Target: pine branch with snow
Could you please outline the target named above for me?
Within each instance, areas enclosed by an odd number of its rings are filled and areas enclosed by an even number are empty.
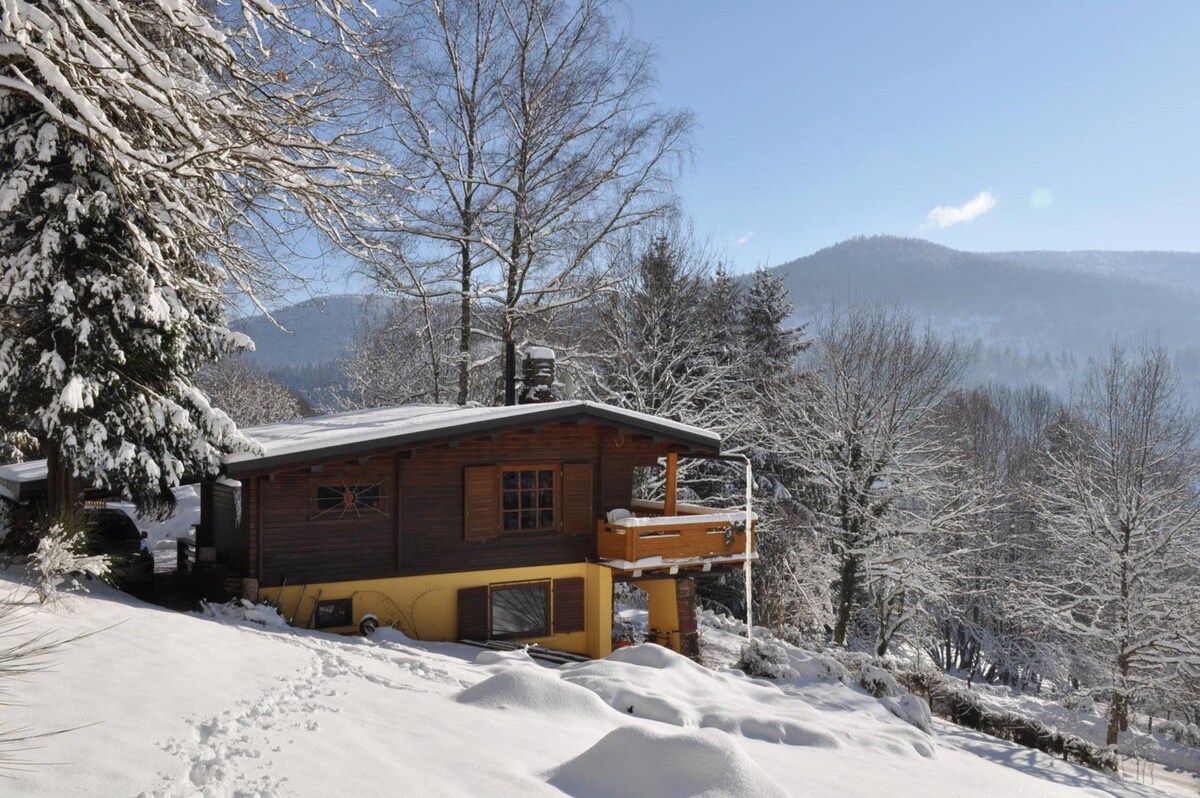
[[[96,5],[87,0],[60,0],[47,4],[15,0],[0,8],[0,378],[0,405],[47,446],[52,510],[73,502],[72,476],[89,486],[128,491],[143,509],[170,502],[170,489],[184,477],[212,474],[221,454],[253,447],[192,383],[199,367],[251,344],[226,326],[222,290],[228,284],[253,295],[267,291],[281,272],[264,259],[272,235],[286,239],[290,223],[301,217],[336,240],[355,207],[352,197],[371,171],[362,154],[348,147],[336,70],[317,69],[354,44],[356,4],[337,1],[317,7],[245,3],[225,20],[194,0]]]

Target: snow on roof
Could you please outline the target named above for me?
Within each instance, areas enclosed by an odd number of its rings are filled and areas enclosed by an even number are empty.
[[[243,433],[257,442],[262,450],[262,454],[241,452],[227,456],[224,461],[231,474],[278,464],[328,451],[331,455],[378,446],[415,444],[434,437],[451,436],[524,423],[538,423],[584,417],[631,426],[719,450],[720,438],[715,432],[658,417],[589,401],[563,401],[550,403],[495,407],[470,407],[439,405],[402,405],[310,417],[243,429]],[[47,473],[45,459],[0,466],[0,495],[15,501],[27,498],[28,490],[23,491],[21,486],[46,480]]]
[[[0,466],[0,496],[13,501],[20,501],[27,497],[27,489],[23,491],[23,486],[30,486],[38,482],[44,482],[47,478],[47,467],[45,459],[42,459]]]
[[[715,449],[719,449],[720,437],[714,432],[650,415],[593,402],[574,400],[548,403],[495,407],[469,407],[446,405],[404,405],[318,416],[245,429],[244,433],[260,445],[262,453],[235,453],[224,459],[231,474],[299,460],[309,455],[327,452],[332,456],[372,447],[411,445],[436,437],[452,437],[525,423],[545,423],[584,417],[631,426]]]

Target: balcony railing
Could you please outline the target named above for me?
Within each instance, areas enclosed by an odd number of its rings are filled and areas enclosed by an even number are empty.
[[[747,549],[744,512],[684,504],[676,505],[674,516],[663,516],[663,502],[635,500],[631,506],[632,517],[611,521],[598,521],[598,557],[612,567],[627,571],[685,567],[710,570],[713,565],[745,562]],[[751,534],[751,560],[753,556],[753,528]],[[752,527],[756,517],[752,515]]]

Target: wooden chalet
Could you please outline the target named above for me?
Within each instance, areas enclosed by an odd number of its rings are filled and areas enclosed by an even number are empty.
[[[583,400],[499,407],[399,406],[295,420],[246,430],[262,451],[227,457],[224,478],[202,484],[202,519],[196,541],[199,564],[218,570],[249,599],[274,601],[294,624],[347,632],[375,624],[395,625],[411,637],[427,640],[516,640],[595,657],[607,655],[613,644],[613,581],[631,581],[649,594],[650,625],[663,642],[687,653],[696,646],[694,575],[748,567],[746,514],[677,503],[674,472],[679,458],[718,456],[720,438],[710,431]],[[661,463],[666,467],[666,493],[657,503],[634,500],[635,469]]]

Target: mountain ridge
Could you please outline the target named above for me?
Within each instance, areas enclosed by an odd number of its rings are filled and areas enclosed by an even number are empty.
[[[914,237],[875,235],[850,238],[768,270],[783,278],[795,308],[792,324],[814,323],[834,305],[864,302],[904,308],[939,335],[956,338],[978,353],[971,378],[1009,383],[1036,381],[1064,390],[1078,366],[1118,340],[1131,345],[1160,342],[1184,356],[1200,396],[1200,253],[1108,250],[970,252]],[[363,294],[338,294],[308,299],[274,313],[283,330],[262,314],[239,320],[232,325],[255,340],[257,349],[249,357],[304,392],[323,379],[336,379],[337,367],[369,318],[377,318],[395,300]]]

